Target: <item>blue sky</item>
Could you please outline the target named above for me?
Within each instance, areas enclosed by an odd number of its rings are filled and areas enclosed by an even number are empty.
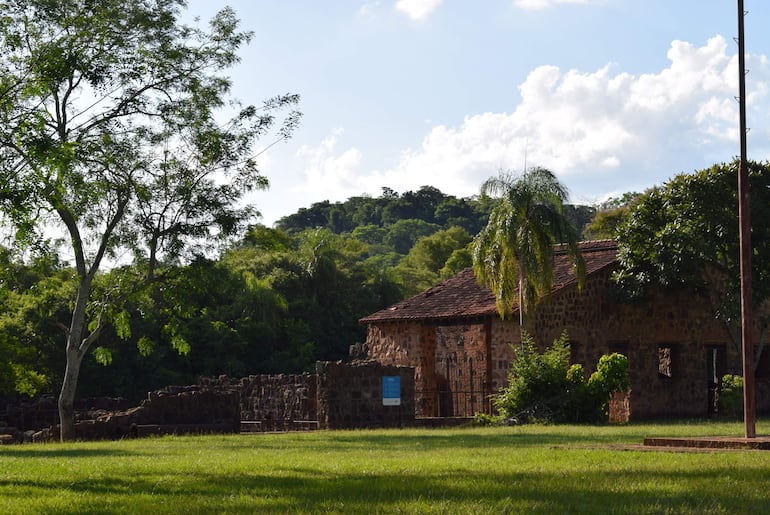
[[[187,15],[207,20],[223,5],[231,6],[255,37],[241,53],[242,61],[230,71],[235,95],[247,104],[287,91],[301,95],[302,125],[289,142],[282,142],[260,155],[259,164],[272,186],[251,197],[267,224],[321,200],[342,201],[357,194],[380,195],[383,186],[401,192],[429,185],[456,196],[474,196],[484,180],[502,169],[516,172],[532,166],[547,166],[570,189],[573,203],[593,203],[629,191],[640,191],[676,175],[730,160],[738,154],[737,61],[737,2],[729,0],[237,0],[228,2],[190,0]],[[770,31],[770,1],[745,0],[748,96],[749,158],[770,159]]]

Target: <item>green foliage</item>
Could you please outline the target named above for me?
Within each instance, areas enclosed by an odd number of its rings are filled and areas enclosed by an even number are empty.
[[[417,220],[439,228],[461,227],[471,234],[476,234],[484,225],[489,213],[489,204],[484,200],[469,198],[459,198],[444,194],[434,187],[424,186],[415,192],[409,191],[399,194],[389,188],[384,188],[381,197],[352,197],[344,202],[331,203],[327,201],[315,203],[308,208],[302,208],[296,213],[282,218],[277,224],[278,228],[290,234],[297,234],[307,229],[326,228],[337,234],[352,233],[354,237],[371,244],[381,244],[392,225],[404,220]],[[403,254],[409,250],[410,246],[401,246],[398,251]]]
[[[635,203],[641,198],[641,194],[634,192],[624,193],[620,198],[610,198],[598,206],[592,219],[584,228],[582,234],[587,239],[615,239],[619,234],[620,229],[626,221]]]
[[[96,362],[104,366],[107,366],[111,364],[113,360],[112,352],[107,348],[102,346],[98,346],[93,349],[94,358]]]
[[[608,397],[613,392],[626,392],[630,387],[629,365],[627,357],[619,353],[613,353],[601,357],[597,365],[597,370],[590,377],[588,383],[589,387],[600,392]]]
[[[39,249],[25,260],[16,252],[0,247],[0,396],[30,395],[49,393],[52,386],[60,382],[63,362],[60,347],[60,342],[70,309],[68,300],[76,290],[71,271],[63,268],[54,255],[46,249]]]
[[[415,294],[436,284],[440,279],[448,277],[448,271],[452,270],[456,273],[470,265],[469,260],[462,257],[470,255],[467,248],[472,238],[465,230],[459,227],[455,227],[445,230],[440,230],[430,235],[419,238],[405,257],[401,259],[395,270],[402,279],[402,284],[407,295]],[[450,258],[454,258],[452,262],[449,262]],[[447,265],[453,268],[447,269]]]
[[[567,373],[569,369],[569,346],[566,332],[554,341],[543,353],[539,353],[531,336],[525,333],[521,345],[515,349],[515,357],[509,373],[509,384],[494,398],[494,403],[500,414],[507,419],[539,420],[553,422],[565,421],[567,407],[569,402]]]
[[[596,370],[586,382],[584,367],[579,364],[569,365],[570,350],[566,331],[541,353],[537,350],[534,340],[525,332],[521,346],[515,349],[516,353],[509,373],[508,384],[493,400],[502,420],[518,423],[534,421],[559,423],[570,422],[595,422],[606,419],[608,402],[612,393],[618,391],[628,391],[630,384],[627,357],[617,353],[601,356]]]
[[[718,412],[720,416],[724,416],[732,418],[737,418],[741,416],[743,412],[743,378],[739,375],[726,374],[722,377],[720,389],[718,395]]]
[[[735,346],[739,348],[740,297],[739,246],[737,215],[737,160],[689,174],[678,175],[662,186],[648,191],[632,204],[629,214],[618,232],[620,266],[614,278],[630,297],[642,297],[651,287],[686,288],[703,295],[710,303],[714,316],[725,324]],[[752,293],[753,311],[760,320],[760,326],[767,326],[766,312],[757,308],[770,297],[770,207],[770,165],[766,163],[748,162],[749,172],[752,231]]]
[[[21,395],[32,397],[41,393],[45,392],[48,386],[46,376],[22,365],[11,363],[10,368],[11,375],[15,392]]]
[[[494,415],[483,413],[476,413],[473,418],[472,424],[475,426],[493,426],[501,424],[503,421],[501,415]]]
[[[591,375],[587,383],[587,389],[591,396],[596,402],[602,415],[606,416],[608,413],[608,403],[613,392],[627,392],[630,388],[630,376],[629,365],[627,357],[618,353],[613,353],[609,355],[603,355],[599,360],[596,371]]]

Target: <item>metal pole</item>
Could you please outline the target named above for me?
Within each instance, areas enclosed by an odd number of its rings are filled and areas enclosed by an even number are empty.
[[[747,162],[746,91],[746,80],[744,29],[744,19],[746,14],[743,0],[738,0],[739,105],[740,117],[740,158],[738,178],[740,253],[741,313],[741,325],[744,397],[744,415],[745,437],[752,438],[756,437],[755,426],[756,418],[755,407],[754,364],[752,330],[751,258],[749,177]]]

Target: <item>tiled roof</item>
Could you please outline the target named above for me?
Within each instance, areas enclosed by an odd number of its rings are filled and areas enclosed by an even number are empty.
[[[385,321],[419,320],[434,321],[457,318],[471,318],[496,314],[495,297],[491,290],[479,285],[472,270],[468,268],[451,278],[410,298],[363,318],[359,322],[363,324]],[[614,263],[617,258],[617,243],[611,240],[597,240],[579,243],[586,266],[586,278]],[[576,278],[564,249],[556,248],[552,294],[576,282]]]

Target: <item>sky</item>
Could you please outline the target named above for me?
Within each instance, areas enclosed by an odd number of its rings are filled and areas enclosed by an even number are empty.
[[[225,5],[231,6],[254,38],[240,51],[241,61],[228,71],[235,97],[250,105],[281,93],[299,93],[303,122],[292,138],[261,151],[273,141],[269,136],[260,141],[258,165],[270,182],[270,189],[250,196],[268,226],[299,209],[324,200],[335,202],[361,195],[381,196],[383,186],[401,193],[429,185],[458,198],[477,195],[483,181],[503,171],[518,173],[537,165],[550,169],[569,190],[571,203],[590,204],[664,183],[674,176],[729,161],[739,154],[738,102],[737,1],[721,0],[236,0],[189,0],[185,18],[203,24]],[[770,1],[745,0],[748,157],[757,160],[770,160],[770,30]]]

